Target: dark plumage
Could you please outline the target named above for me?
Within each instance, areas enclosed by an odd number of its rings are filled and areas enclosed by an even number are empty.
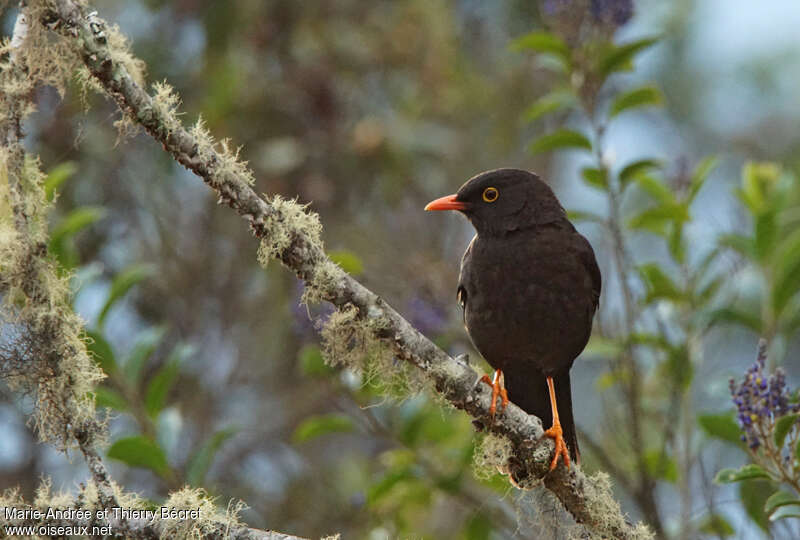
[[[551,189],[534,174],[519,169],[499,169],[479,174],[465,183],[456,194],[433,201],[425,208],[430,210],[447,209],[459,210],[470,220],[477,232],[463,256],[458,288],[458,300],[463,309],[465,326],[476,348],[492,366],[503,373],[509,398],[528,413],[538,416],[546,426],[554,424],[547,380],[552,378],[563,437],[573,459],[578,459],[578,448],[572,411],[569,369],[588,341],[601,289],[601,277],[591,245],[572,225]],[[556,440],[557,450],[552,466],[556,465],[559,454],[566,455],[558,446],[561,433],[554,426],[548,434]]]

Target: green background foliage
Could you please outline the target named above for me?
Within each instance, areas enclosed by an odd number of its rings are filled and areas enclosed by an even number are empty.
[[[724,44],[710,50],[703,42],[733,24],[724,5],[709,2],[637,3],[634,19],[622,27],[592,14],[599,2],[552,2],[336,1],[147,2],[103,2],[101,14],[133,39],[133,51],[147,63],[149,81],[167,80],[181,96],[187,125],[202,115],[214,136],[231,138],[255,172],[257,191],[298,198],[320,214],[333,260],[384,298],[443,348],[481,363],[464,333],[454,295],[459,258],[472,233],[462,219],[424,215],[422,206],[480,171],[507,165],[535,170],[547,179],[595,249],[605,280],[593,338],[572,373],[584,469],[608,471],[625,510],[666,538],[798,537],[796,490],[751,460],[729,401],[728,378],[739,377],[755,357],[758,336],[770,341],[769,367],[784,365],[791,386],[800,387],[796,333],[800,320],[800,188],[797,181],[797,115],[782,89],[800,82],[796,37],[764,50]],[[257,265],[256,243],[234,214],[218,207],[206,187],[168,158],[146,135],[118,136],[112,104],[73,88],[62,102],[51,90],[40,91],[27,142],[49,171],[45,192],[56,201],[48,249],[72,278],[76,308],[86,321],[87,344],[108,377],[95,391],[96,402],[109,418],[114,477],[153,502],[184,483],[248,502],[241,519],[250,525],[311,537],[340,531],[344,538],[494,538],[566,536],[570,529],[557,503],[541,494],[515,492],[502,476],[481,466],[482,439],[468,419],[405,381],[402,371],[360,373],[324,364],[316,330],[331,312],[323,305],[299,305],[302,288],[280,265]],[[13,444],[1,449],[0,489],[17,484],[29,499],[41,474],[53,475],[56,486],[69,487],[83,473],[35,441],[22,420],[29,402],[5,394],[0,421]],[[797,422],[776,421],[775,445],[797,447]],[[5,29],[13,22],[13,10],[2,15]],[[759,98],[743,103],[736,89]]]

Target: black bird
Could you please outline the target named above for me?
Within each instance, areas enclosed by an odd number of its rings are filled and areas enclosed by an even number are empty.
[[[456,194],[433,200],[425,210],[458,210],[466,216],[477,231],[462,259],[457,296],[463,311],[465,327],[476,348],[496,371],[492,380],[485,374],[482,380],[493,386],[490,413],[493,417],[498,396],[503,410],[510,398],[522,409],[552,426],[544,433],[555,440],[555,453],[550,465],[553,471],[562,455],[565,466],[569,467],[570,457],[579,463],[579,453],[573,416],[569,372],[575,359],[583,350],[589,339],[601,289],[601,276],[591,245],[574,227],[550,187],[535,174],[519,169],[498,169],[479,174],[466,182]]]

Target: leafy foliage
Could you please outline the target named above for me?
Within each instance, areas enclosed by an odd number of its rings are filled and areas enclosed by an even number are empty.
[[[114,442],[107,452],[108,457],[119,460],[131,466],[147,468],[160,475],[165,475],[168,469],[166,457],[162,449],[153,441],[141,436],[134,436],[120,439]]]
[[[529,121],[568,119],[572,126],[578,117],[592,129],[589,136],[564,126],[538,138],[528,148],[533,153],[569,148],[592,151],[593,160],[580,170],[585,185],[607,196],[608,210],[605,215],[595,209],[570,211],[570,217],[602,226],[609,234],[619,283],[625,300],[622,328],[607,335],[593,336],[586,353],[608,359],[609,371],[598,378],[596,386],[604,392],[615,391],[626,407],[647,410],[651,416],[646,422],[634,416],[619,423],[641,422],[630,433],[647,431],[663,435],[633,443],[631,460],[639,462],[639,471],[629,475],[628,484],[686,483],[691,472],[691,454],[675,453],[675,445],[692,444],[693,434],[675,434],[673,423],[695,422],[707,436],[755,454],[742,443],[743,436],[733,412],[694,415],[687,405],[694,385],[696,368],[704,359],[698,344],[719,325],[734,324],[773,338],[800,327],[798,296],[800,289],[800,243],[795,219],[786,214],[800,208],[797,184],[793,176],[774,163],[748,163],[743,167],[741,187],[734,191],[750,216],[750,232],[740,230],[721,233],[715,245],[701,248],[688,240],[700,193],[720,161],[713,155],[700,160],[692,170],[668,176],[669,165],[660,158],[645,156],[613,169],[605,157],[605,133],[621,114],[631,115],[645,108],[664,104],[661,89],[651,84],[617,87],[614,73],[631,70],[638,55],[658,42],[654,37],[618,44],[550,39],[538,32],[526,43],[524,36],[514,44],[517,50],[558,56],[564,69],[555,89],[532,104],[526,116]],[[718,484],[743,483],[739,493],[743,509],[758,526],[768,531],[769,519],[781,519],[775,502],[795,500],[779,491],[765,509],[765,502],[775,491],[776,486],[795,470],[796,415],[788,409],[768,417],[763,446],[777,461],[767,466],[762,459],[738,469],[725,468],[715,476]],[[721,256],[733,250],[764,279],[760,295],[741,295],[722,272]],[[737,534],[732,522],[712,511],[694,530],[723,537]],[[634,239],[662,247],[666,255],[644,261],[630,255]],[[652,512],[647,515],[661,535],[659,516]],[[618,449],[619,442],[612,435],[605,444]]]
[[[298,443],[302,443],[326,434],[337,433],[343,433],[352,431],[355,427],[351,419],[347,416],[336,414],[328,414],[309,418],[303,421],[296,429],[293,436],[293,440]]]
[[[545,152],[558,149],[567,149],[571,148],[589,150],[593,147],[585,135],[573,130],[562,129],[553,133],[542,136],[531,144],[529,148],[530,152],[534,154]]]
[[[733,163],[763,138],[738,131],[723,160],[692,154],[708,144],[689,145],[687,158],[643,155],[617,164],[610,130],[673,113],[652,106],[684,107],[679,84],[661,90],[631,71],[657,39],[612,42],[618,18],[602,11],[626,2],[589,2],[582,14],[564,1],[540,4],[543,27],[519,37],[500,57],[482,49],[479,30],[463,41],[452,28],[457,14],[440,3],[375,4],[362,8],[248,2],[166,12],[182,47],[201,34],[207,47],[197,63],[151,54],[151,73],[167,73],[211,128],[249,142],[243,151],[257,172],[259,189],[309,201],[325,216],[327,242],[348,247],[331,254],[342,270],[367,279],[443,348],[468,348],[457,316],[442,308],[452,295],[446,269],[435,265],[455,234],[447,230],[447,242],[402,213],[411,196],[427,197],[465,171],[518,147],[518,120],[527,122],[539,171],[546,152],[574,149],[589,206],[568,212],[592,241],[604,269],[600,319],[584,356],[600,390],[604,417],[591,434],[597,444],[583,446],[585,468],[604,467],[603,455],[618,464],[617,487],[657,527],[659,515],[647,506],[648,491],[659,491],[658,502],[690,493],[689,521],[678,523],[680,537],[749,535],[732,505],[700,506],[698,462],[725,444],[740,458],[747,449],[734,413],[695,411],[699,403],[723,383],[735,357],[709,375],[709,344],[762,334],[774,344],[774,362],[780,364],[800,324],[796,168],[792,160],[746,164],[735,192],[742,218],[714,224],[716,241],[709,244],[698,233],[713,212],[705,186],[712,177],[715,198],[728,191]],[[49,152],[81,160],[54,167],[43,185],[48,201],[58,196],[67,208],[51,228],[50,249],[77,287],[90,288],[101,314],[86,335],[94,359],[109,377],[93,391],[97,405],[114,411],[112,421],[138,442],[111,441],[122,462],[157,472],[150,480],[158,485],[217,483],[224,494],[253,490],[253,513],[272,523],[302,523],[321,534],[335,523],[348,536],[497,538],[525,534],[527,505],[512,501],[507,481],[493,470],[473,479],[473,426],[402,387],[403,403],[388,402],[372,378],[325,364],[312,331],[328,314],[312,306],[296,308],[296,321],[285,322],[286,310],[298,299],[272,267],[264,275],[242,263],[251,239],[242,240],[189,200],[180,176],[158,159],[136,162],[136,174],[166,181],[123,183],[89,136],[78,153],[72,144],[85,136],[49,126],[40,137],[60,139]],[[762,468],[770,478],[726,459],[719,476],[731,482],[714,488],[739,499],[744,512],[763,529],[798,512],[795,489]],[[796,465],[795,423],[791,414],[777,417],[767,437]],[[257,422],[238,432],[222,411],[255,414]],[[136,40],[141,50],[170,51],[144,34]],[[489,65],[507,57],[537,59],[522,67]],[[264,469],[276,480],[267,497],[258,492]],[[198,342],[198,350],[187,358],[176,335]],[[175,107],[175,93],[159,84],[162,106]],[[234,456],[222,480],[216,472],[230,448]],[[530,522],[549,522],[549,508],[542,504]],[[123,155],[137,157],[142,150],[133,140]],[[71,178],[79,170],[88,177],[74,190]],[[170,444],[170,437],[188,438],[192,448]],[[104,135],[105,111],[91,120]],[[287,238],[276,238],[267,250],[284,246]],[[446,507],[447,527],[434,519]],[[136,9],[161,8],[153,2],[135,4]],[[565,6],[563,23],[553,5]],[[157,269],[135,261],[159,261]],[[136,445],[143,458],[125,452]],[[408,290],[418,295],[403,305]],[[358,436],[329,437],[340,431]],[[391,357],[380,366],[395,368]]]

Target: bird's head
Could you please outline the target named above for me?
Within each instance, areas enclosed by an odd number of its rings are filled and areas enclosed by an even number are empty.
[[[566,221],[565,213],[550,187],[531,172],[517,169],[503,168],[480,173],[468,180],[455,194],[442,197],[428,203],[424,210],[457,210],[465,214],[479,234],[498,235],[513,231],[556,222]]]

